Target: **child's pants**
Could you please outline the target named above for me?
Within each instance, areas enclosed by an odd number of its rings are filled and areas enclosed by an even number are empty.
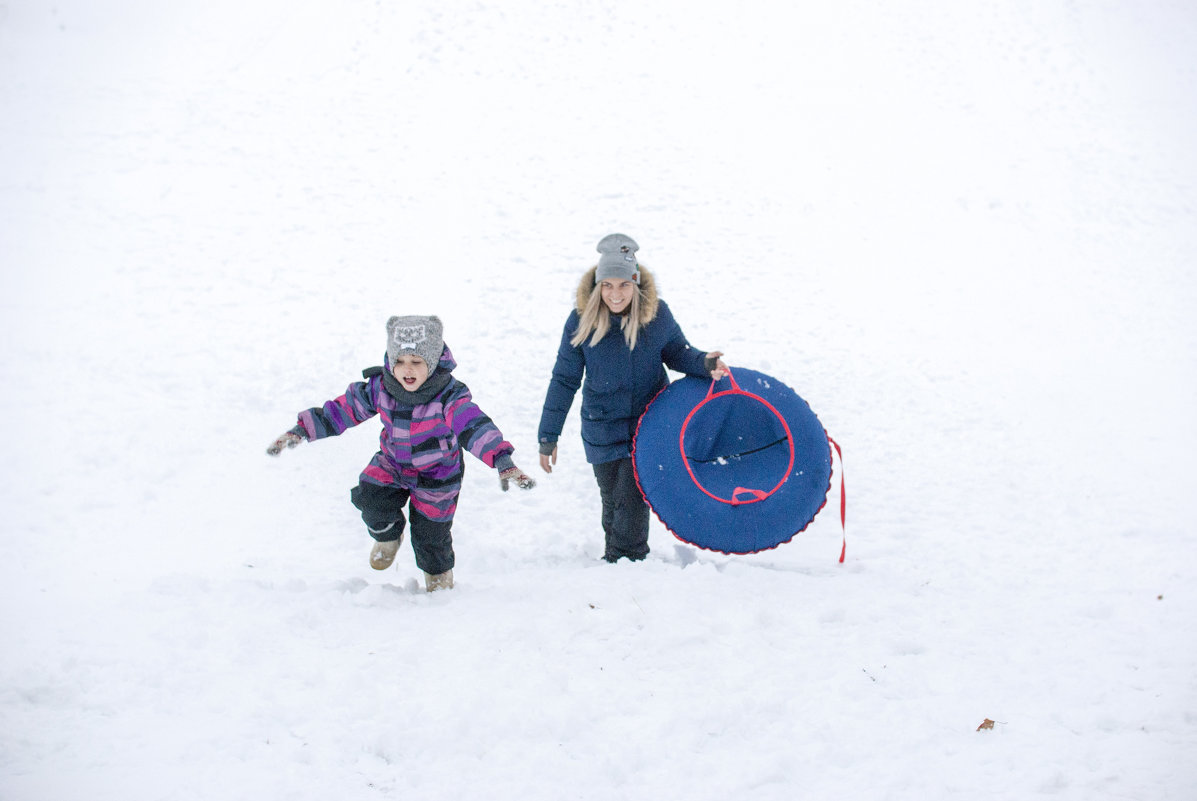
[[[409,490],[393,486],[380,486],[362,481],[351,492],[352,503],[359,509],[372,537],[379,542],[395,541],[401,536],[406,521],[403,510],[410,498]],[[455,563],[451,534],[452,520],[442,521],[430,520],[413,507],[409,509],[411,519],[410,538],[417,566],[426,573],[436,575],[452,569]]]
[[[632,459],[628,457],[614,461],[592,465],[599,486],[602,503],[602,523],[605,534],[605,549],[604,560],[614,562],[623,556],[634,561],[643,559],[648,553],[649,509],[636,482]]]

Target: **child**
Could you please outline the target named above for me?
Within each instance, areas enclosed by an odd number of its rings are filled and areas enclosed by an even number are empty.
[[[599,263],[583,274],[562,335],[539,426],[539,460],[543,471],[551,473],[557,458],[558,439],[578,388],[582,388],[581,431],[586,459],[591,464],[600,490],[606,562],[643,560],[648,553],[649,511],[635,478],[630,450],[638,421],[650,401],[669,383],[664,366],[689,375],[717,380],[727,373],[721,351],[705,352],[692,348],[659,294],[652,274],[636,261],[637,242],[623,234],[609,234],[598,243]]]
[[[412,547],[418,567],[423,571],[428,592],[452,588],[455,557],[450,532],[464,469],[462,446],[498,473],[503,492],[511,481],[527,491],[536,483],[512,462],[513,447],[489,418],[473,402],[468,387],[450,374],[457,365],[442,338],[443,324],[437,316],[391,317],[387,323],[386,366],[363,370],[364,381],[353,382],[339,398],[298,414],[298,424],[280,437],[266,450],[271,457],[306,440],[335,436],[377,414],[382,421],[381,448],[363,472],[351,496],[375,542],[370,555],[370,566],[381,571],[391,565],[403,538],[405,504],[410,514]]]

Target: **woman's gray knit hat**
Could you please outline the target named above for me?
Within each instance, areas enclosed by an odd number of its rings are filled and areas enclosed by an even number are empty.
[[[443,349],[443,323],[437,316],[392,316],[387,323],[387,331],[388,337],[387,354],[390,365],[394,366],[399,356],[410,354],[415,354],[428,363],[429,375],[437,368]]]
[[[596,248],[600,256],[595,278],[596,284],[604,280],[613,278],[632,281],[638,284],[640,276],[639,266],[635,256],[638,246],[636,242],[626,235],[614,233],[601,239]]]

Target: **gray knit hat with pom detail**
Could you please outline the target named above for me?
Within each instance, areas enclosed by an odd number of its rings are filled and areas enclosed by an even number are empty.
[[[407,354],[415,354],[428,363],[429,375],[437,368],[443,349],[443,325],[438,316],[392,316],[387,323],[387,332],[388,336],[387,355],[392,368],[398,357]]]
[[[614,233],[601,239],[596,248],[600,256],[595,278],[596,284],[607,279],[616,279],[629,280],[639,284],[640,272],[635,254],[638,249],[637,243],[626,235]]]

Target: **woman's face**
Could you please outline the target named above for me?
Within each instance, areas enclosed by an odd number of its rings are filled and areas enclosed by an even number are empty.
[[[622,279],[607,279],[600,283],[601,298],[612,313],[623,313],[628,307],[634,294],[638,289],[635,283],[630,280]]]
[[[417,355],[411,354],[406,354],[398,356],[392,368],[393,375],[406,391],[413,392],[419,389],[426,381],[429,375],[429,368],[427,363]]]

